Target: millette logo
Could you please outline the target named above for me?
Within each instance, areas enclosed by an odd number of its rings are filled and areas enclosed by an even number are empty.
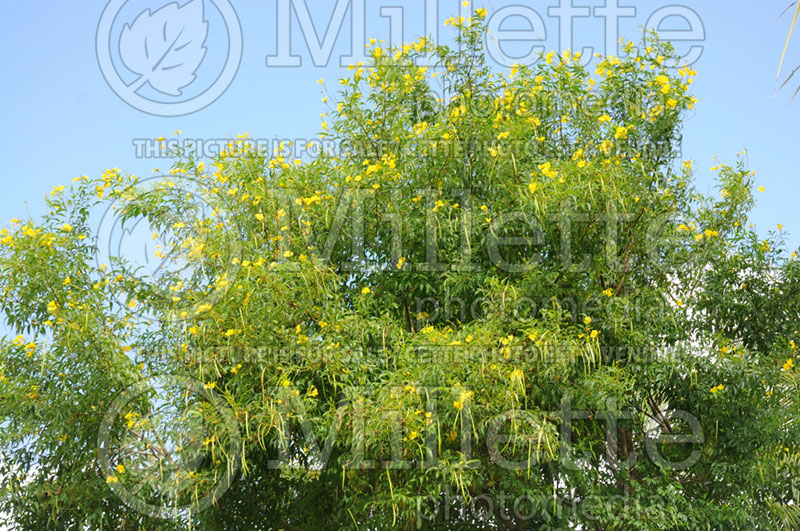
[[[136,109],[158,116],[181,116],[202,109],[215,101],[228,87],[238,71],[242,53],[242,35],[239,20],[228,0],[191,0],[187,2],[157,3],[133,0],[110,0],[101,17],[96,36],[97,57],[102,72],[109,85],[119,97]]]

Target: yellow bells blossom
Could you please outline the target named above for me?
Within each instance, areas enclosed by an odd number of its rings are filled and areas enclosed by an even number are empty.
[[[459,399],[453,402],[454,407],[459,410],[459,411],[463,409],[464,405],[469,402],[473,395],[473,391],[460,391]]]
[[[558,176],[558,172],[553,170],[552,169],[551,163],[547,162],[538,166],[538,168],[542,173],[544,175],[549,178],[554,178]]]
[[[68,223],[64,223],[60,228],[62,231],[67,232],[71,231],[72,230],[72,226]]]
[[[15,337],[15,339],[11,342],[15,345],[20,346],[24,344],[24,336],[20,335],[19,335]]]
[[[369,287],[365,287],[361,289],[361,294],[364,295],[370,294],[372,292],[370,288]]]

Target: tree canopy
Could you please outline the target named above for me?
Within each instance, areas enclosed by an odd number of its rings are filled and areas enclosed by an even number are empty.
[[[166,176],[144,180],[115,169],[52,190],[43,219],[16,220],[0,233],[0,297],[12,336],[0,342],[1,506],[8,527],[22,529],[353,529],[416,528],[555,529],[764,529],[800,525],[797,356],[800,268],[784,247],[782,229],[760,238],[748,220],[756,184],[743,154],[732,164],[719,164],[714,196],[701,193],[693,186],[694,163],[680,160],[681,124],[696,103],[689,90],[695,72],[652,34],[621,57],[599,57],[592,72],[569,50],[499,74],[487,66],[483,48],[485,10],[451,21],[459,36],[451,48],[422,39],[394,50],[371,45],[369,64],[354,65],[333,94],[320,138],[337,146],[312,158],[293,160],[289,144],[274,154],[261,152],[244,134],[210,162],[184,151]],[[106,245],[95,225],[104,211],[122,224],[145,220],[163,243],[158,274],[149,274],[121,255],[98,261]]]

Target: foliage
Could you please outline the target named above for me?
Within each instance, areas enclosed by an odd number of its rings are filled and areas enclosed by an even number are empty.
[[[166,178],[149,187],[116,169],[53,191],[45,219],[20,221],[3,231],[0,279],[4,317],[20,336],[3,342],[0,383],[3,508],[19,528],[203,529],[273,529],[422,527],[536,529],[760,529],[798,525],[797,351],[800,267],[784,255],[781,231],[762,241],[748,224],[754,174],[740,161],[717,167],[719,198],[703,195],[692,187],[693,163],[675,161],[682,119],[693,106],[690,67],[675,68],[672,48],[650,36],[626,58],[602,57],[593,76],[570,51],[501,75],[487,68],[482,48],[484,11],[469,19],[450,20],[460,35],[454,49],[421,40],[394,50],[372,46],[370,65],[354,65],[321,136],[341,148],[306,161],[260,153],[242,136],[207,166],[185,152]],[[111,203],[129,220],[145,217],[169,245],[159,252],[169,266],[155,278],[120,259],[98,266],[90,219]],[[199,512],[166,520],[131,509],[131,495],[168,508],[200,502],[203,493],[235,471],[236,479]],[[200,384],[154,389],[119,406],[121,424],[112,429],[102,423],[121,391],[166,375]],[[107,428],[114,442],[127,441],[108,468],[99,456],[97,435]],[[187,422],[205,435],[192,440]]]

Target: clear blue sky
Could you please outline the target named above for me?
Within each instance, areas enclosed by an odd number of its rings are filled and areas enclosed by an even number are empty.
[[[84,174],[95,176],[112,166],[146,177],[154,167],[168,168],[169,162],[137,157],[133,139],[168,136],[179,127],[190,138],[225,138],[246,131],[256,138],[309,138],[319,129],[319,113],[324,111],[317,79],[324,78],[333,90],[340,72],[339,57],[350,52],[352,37],[351,11],[347,12],[327,65],[315,65],[294,11],[290,33],[292,52],[301,57],[302,67],[268,66],[267,56],[277,54],[280,0],[232,0],[240,22],[243,47],[239,69],[226,91],[215,102],[196,112],[180,117],[158,117],[129,106],[111,89],[100,70],[95,38],[107,0],[38,3],[3,0],[0,21],[0,49],[4,59],[0,100],[3,106],[0,133],[3,191],[0,197],[0,224],[5,225],[10,218],[43,213],[43,196],[54,186]],[[761,233],[784,222],[792,248],[800,244],[799,172],[795,157],[800,101],[790,105],[791,89],[774,96],[777,67],[790,16],[770,27],[789,0],[756,2],[684,1],[682,9],[694,11],[702,22],[703,41],[677,43],[679,52],[685,53],[691,45],[702,46],[702,55],[695,65],[700,74],[694,88],[700,103],[685,125],[684,158],[693,158],[700,166],[699,182],[704,190],[709,188],[714,155],[731,162],[737,153],[747,147],[751,168],[757,170],[758,183],[764,186],[754,218]],[[387,15],[403,7],[403,40],[408,41],[425,33],[423,0],[367,0],[363,25],[354,25],[368,37],[389,40],[391,23]],[[208,51],[198,72],[198,83],[225,60],[219,44],[227,45],[218,7],[228,2],[204,0]],[[547,12],[560,0],[516,2],[481,0],[474,5],[489,7],[490,15],[502,7],[516,5],[538,12],[547,32],[546,49],[562,48],[559,19]],[[603,53],[605,20],[597,14],[574,20],[573,49],[589,46]],[[620,35],[638,41],[643,23],[660,8],[675,4],[670,1],[619,1],[619,5],[636,5],[636,16],[620,20]],[[149,6],[154,11],[169,1],[120,1],[119,15],[111,27],[111,45],[119,42],[121,26]],[[322,35],[334,12],[334,0],[306,0],[310,15]],[[438,23],[443,41],[450,37],[443,20],[459,11],[461,0],[428,0],[438,6]],[[788,53],[788,67],[800,62],[800,34]],[[673,17],[663,22],[666,29],[686,29],[688,24]],[[504,22],[503,28],[524,27],[525,21],[517,16]],[[575,6],[602,6],[605,0],[572,0]],[[184,94],[200,90],[190,85]]]

